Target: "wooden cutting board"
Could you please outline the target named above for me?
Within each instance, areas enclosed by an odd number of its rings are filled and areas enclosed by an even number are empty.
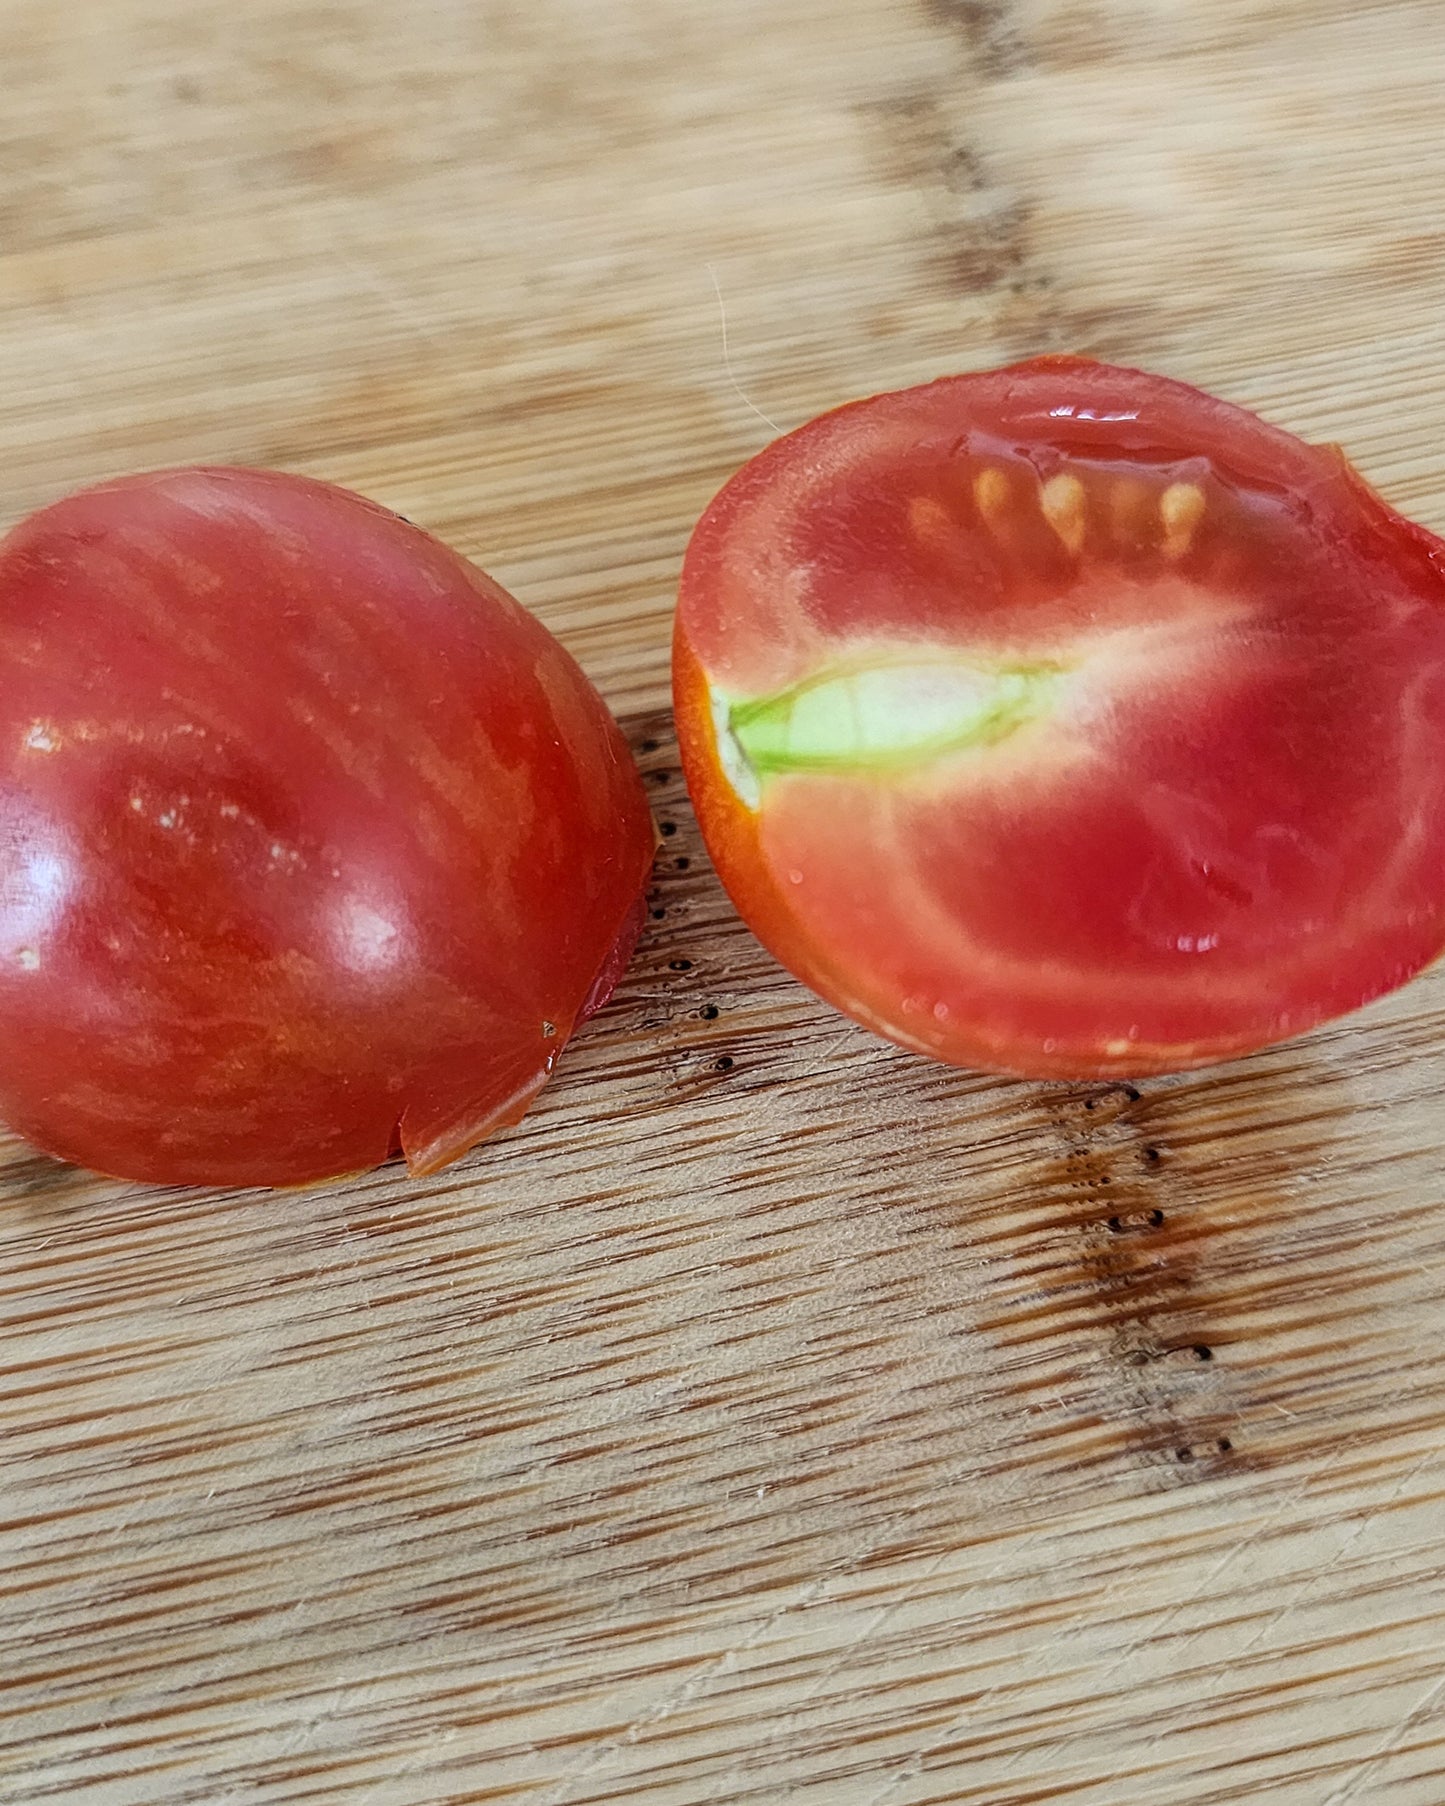
[[[1298,1044],[1193,1077],[1128,1085],[1027,1086],[930,1067],[844,1023],[782,975],[738,924],[705,863],[680,784],[665,700],[668,612],[688,526],[721,479],[774,433],[852,395],[1048,348],[1075,348],[1192,378],[1308,436],[1338,438],[1395,503],[1445,530],[1445,4],[1428,0],[606,0],[6,0],[0,11],[0,427],[6,516],[121,469],[198,459],[276,464],[359,487],[475,555],[568,640],[619,710],[648,775],[665,835],[650,929],[629,978],[523,1125],[437,1178],[410,1184],[394,1169],[309,1195],[198,1195],[108,1184],[4,1145],[0,1254],[0,1802],[170,1806],[789,1802],[791,1806],[1179,1806],[1438,1806],[1445,1797],[1445,1124],[1445,972]]]

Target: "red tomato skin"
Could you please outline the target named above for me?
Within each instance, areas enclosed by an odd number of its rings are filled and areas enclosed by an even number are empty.
[[[727,483],[700,520],[685,557],[674,636],[674,696],[684,771],[713,861],[738,909],[777,959],[835,1006],[897,1043],[957,1065],[1041,1078],[1136,1076],[1206,1065],[1297,1034],[1404,983],[1445,944],[1445,544],[1388,508],[1334,447],[1312,447],[1184,384],[1074,358],[1046,358],[846,405],[773,443]],[[1019,658],[1050,656],[1101,625],[1131,630],[1199,611],[1197,668],[1115,699],[1092,764],[1052,781],[1028,750],[943,777],[795,772],[771,779],[756,808],[741,798],[720,762],[714,703],[776,695],[872,645],[1006,649]],[[992,535],[954,471],[994,463],[1037,516],[1044,483],[1079,470],[1117,496],[1136,469],[1156,474],[1153,525],[1100,524],[1096,487],[1076,545],[1021,509]],[[1197,544],[1166,556],[1158,493],[1182,476],[1209,497]],[[905,530],[906,505],[920,494],[939,522],[942,549]]]
[[[617,979],[637,936],[655,839],[639,775],[603,701],[556,639],[485,574],[401,518],[350,492],[280,472],[200,467],[124,478],[69,497],[24,520],[0,546],[0,1118],[43,1151],[117,1177],[167,1184],[294,1186],[367,1169],[401,1149],[414,1173],[431,1172],[525,1111],[580,1018]]]

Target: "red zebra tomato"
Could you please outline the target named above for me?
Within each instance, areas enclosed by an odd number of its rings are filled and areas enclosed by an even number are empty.
[[[0,545],[0,1116],[47,1152],[120,1176],[167,1183],[294,1184],[365,1168],[403,1149],[413,1171],[432,1171],[526,1109],[576,1025],[615,983],[637,933],[654,836],[639,777],[604,703],[563,648],[491,579],[411,525],[362,498],[316,482],[264,471],[187,469],[125,479],[71,497],[29,518]]]
[[[775,442],[728,483],[701,520],[686,555],[675,635],[675,699],[686,772],[713,861],[739,908],[775,955],[831,1002],[884,1035],[946,1061],[1037,1076],[1136,1074],[1200,1065],[1292,1035],[1403,983],[1445,944],[1445,544],[1392,512],[1331,448],[1315,448],[1175,381],[1077,359],[1051,358],[856,402]]]

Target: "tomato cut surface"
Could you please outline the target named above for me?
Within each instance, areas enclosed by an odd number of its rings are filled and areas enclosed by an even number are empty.
[[[1036,1076],[1139,1074],[1202,1064],[1292,1035],[1403,983],[1445,944],[1445,544],[1391,511],[1333,448],[1316,448],[1182,384],[1081,359],[1049,358],[861,401],[825,416],[772,444],[727,484],[699,522],[685,560],[674,641],[674,694],[686,774],[713,861],[740,910],[773,954],[834,1004],[889,1037],[947,1061]]]
[[[408,523],[354,494],[268,471],[191,469],[130,478],[73,496],[29,518],[0,545],[0,1116],[44,1150],[118,1176],[171,1183],[294,1184],[370,1167],[400,1147],[418,1172],[438,1167],[526,1109],[579,1020],[606,999],[636,941],[654,836],[639,777],[606,706],[565,650],[493,580]]]

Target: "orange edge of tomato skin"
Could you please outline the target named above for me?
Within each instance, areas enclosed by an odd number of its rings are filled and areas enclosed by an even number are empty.
[[[397,1125],[408,1177],[434,1176],[496,1133],[520,1123],[550,1077],[556,1060],[554,1055],[539,1072],[527,1075],[509,1096],[483,1113],[480,1117],[417,1145],[409,1138],[406,1109],[402,1111]]]
[[[745,805],[723,771],[719,758],[710,691],[703,668],[678,622],[674,634],[673,663],[674,715],[684,773],[692,802],[718,877],[750,929],[773,956],[811,988],[827,997],[830,990],[851,991],[844,969],[825,959],[799,930],[789,902],[774,877],[761,840],[761,814]]]
[[[679,615],[674,630],[673,655],[674,714],[681,758],[688,789],[715,871],[742,919],[767,951],[792,974],[836,1009],[884,1038],[925,1056],[944,1057],[925,1043],[903,1038],[855,997],[855,988],[843,964],[826,959],[799,929],[790,904],[773,875],[761,841],[761,814],[741,801],[720,765],[710,691],[705,673],[682,628]]]

